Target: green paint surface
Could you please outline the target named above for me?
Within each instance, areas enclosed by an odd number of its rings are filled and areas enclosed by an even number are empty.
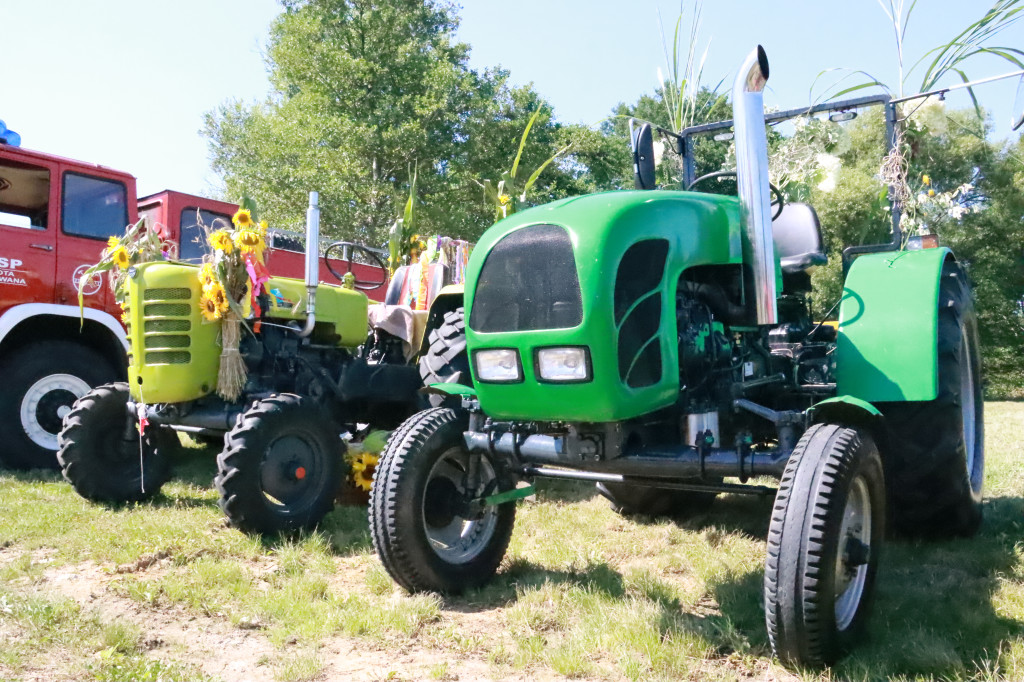
[[[524,227],[547,224],[564,227],[570,236],[582,294],[583,320],[577,327],[566,329],[481,333],[466,326],[469,352],[491,348],[516,348],[525,374],[522,382],[511,384],[483,383],[473,379],[484,412],[498,419],[613,421],[639,416],[672,404],[678,396],[679,382],[675,297],[678,279],[683,270],[697,265],[742,263],[744,245],[737,198],[680,191],[618,191],[571,198],[520,212],[494,225],[484,234],[472,254],[467,271],[466,290],[466,320],[471,320],[472,304],[482,267],[491,249],[505,236]],[[641,388],[631,388],[620,381],[614,302],[614,289],[619,262],[626,250],[638,241],[660,238],[669,241],[665,272],[656,290],[661,293],[661,325],[655,342],[659,344],[662,361],[661,381]],[[538,347],[587,346],[592,364],[592,382],[571,384],[538,382],[533,353]]]
[[[133,398],[150,403],[179,403],[194,400],[212,393],[216,388],[221,350],[221,322],[208,322],[202,316],[199,305],[201,290],[197,266],[178,263],[154,262],[138,266],[136,275],[128,280],[129,358],[129,381]],[[317,326],[330,325],[339,338],[336,345],[354,348],[365,341],[367,332],[367,297],[361,292],[322,284],[317,287]],[[306,288],[302,280],[273,277],[265,284],[268,292],[278,291],[279,296],[271,295],[266,317],[279,321],[305,321]]]
[[[839,332],[836,352],[837,392],[869,402],[908,401],[926,401],[936,398],[938,300],[939,286],[943,263],[952,255],[948,248],[863,255],[854,261],[845,284],[840,311]]]

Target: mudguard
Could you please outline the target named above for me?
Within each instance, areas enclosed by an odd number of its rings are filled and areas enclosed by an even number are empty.
[[[927,401],[935,398],[937,391],[937,334],[940,279],[944,262],[953,255],[948,248],[863,255],[854,261],[845,283],[840,311],[836,360],[837,393],[872,403],[896,401]]]

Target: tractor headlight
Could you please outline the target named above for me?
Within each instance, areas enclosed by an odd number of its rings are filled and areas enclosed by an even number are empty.
[[[590,365],[587,348],[583,347],[565,347],[561,348],[546,348],[537,350],[536,363],[539,377],[542,381],[557,382],[584,382],[591,379]]]
[[[477,351],[474,355],[477,379],[483,382],[509,383],[522,381],[521,367],[517,351],[513,349],[490,349]]]

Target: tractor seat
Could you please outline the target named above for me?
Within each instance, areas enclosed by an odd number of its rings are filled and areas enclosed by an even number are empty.
[[[820,223],[815,211],[810,205],[803,203],[790,203],[785,205],[781,214],[773,223],[773,232],[775,248],[780,260],[782,272],[791,274],[801,272],[812,266],[827,264],[828,260],[821,237]]]
[[[414,306],[419,292],[420,279],[418,275],[421,266],[399,266],[392,277],[385,296],[384,303],[388,305],[403,305],[424,310],[429,309],[430,304],[445,284],[447,276],[447,267],[438,263],[428,264],[426,300],[421,306]]]

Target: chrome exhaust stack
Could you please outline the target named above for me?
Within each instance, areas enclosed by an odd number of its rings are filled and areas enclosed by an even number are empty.
[[[306,310],[307,318],[304,328],[298,333],[302,337],[308,337],[312,332],[315,325],[315,306],[316,292],[319,280],[319,231],[320,213],[318,199],[318,192],[312,190],[309,195],[309,204],[306,215],[306,224],[305,283],[307,291],[307,297]]]
[[[744,61],[739,70],[732,91],[735,148],[736,152],[738,196],[740,200],[741,216],[751,248],[751,268],[753,273],[754,297],[759,325],[777,324],[777,294],[775,274],[776,267],[771,214],[767,143],[762,92],[769,75],[769,66],[765,50],[759,45]]]

